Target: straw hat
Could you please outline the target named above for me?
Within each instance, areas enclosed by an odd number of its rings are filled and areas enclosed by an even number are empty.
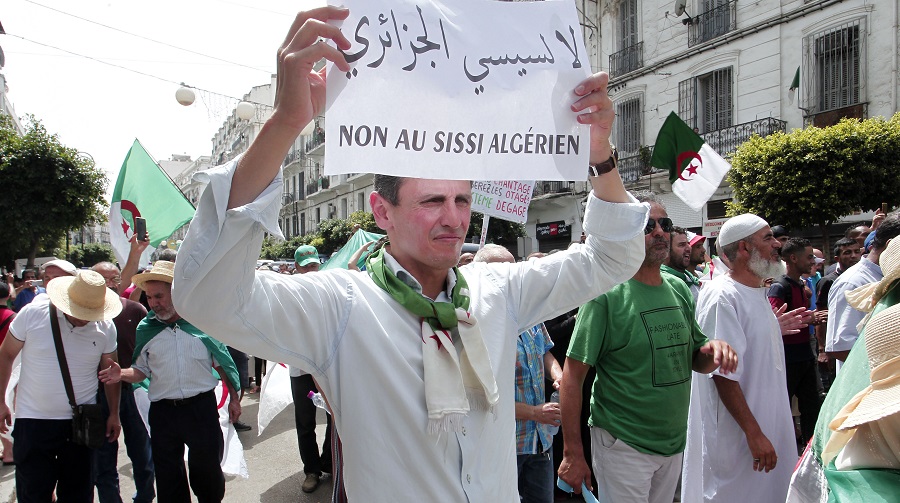
[[[52,303],[61,311],[80,320],[93,321],[111,320],[121,312],[123,306],[117,293],[107,288],[105,280],[99,273],[89,270],[85,270],[74,276],[65,276],[59,277],[48,283],[47,293]]]
[[[865,328],[865,344],[871,369],[870,380],[871,384],[854,397],[837,415],[829,425],[832,430],[843,431],[853,429],[859,426],[900,412],[900,340],[897,336],[900,331],[900,304],[896,304],[880,312],[869,321]]]
[[[159,261],[154,262],[151,269],[143,273],[133,276],[132,281],[138,288],[145,289],[144,284],[149,281],[161,281],[172,284],[174,277],[174,262],[158,260]]]
[[[856,309],[866,312],[870,312],[882,297],[886,294],[889,289],[900,277],[900,239],[892,239],[880,256],[879,263],[884,276],[882,280],[859,287],[845,294],[849,304]]]

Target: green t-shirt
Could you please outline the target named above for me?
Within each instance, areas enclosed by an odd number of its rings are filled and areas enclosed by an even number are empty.
[[[663,285],[651,287],[632,278],[580,308],[567,356],[595,367],[597,374],[592,391],[590,425],[603,428],[638,451],[651,454],[669,456],[683,452],[685,447],[693,355],[707,340],[694,319],[694,302],[691,292],[682,280],[663,272]]]

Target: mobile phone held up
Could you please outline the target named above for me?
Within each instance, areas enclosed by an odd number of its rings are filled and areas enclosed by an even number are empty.
[[[137,241],[142,241],[146,240],[147,236],[146,220],[141,217],[135,217],[135,233]]]

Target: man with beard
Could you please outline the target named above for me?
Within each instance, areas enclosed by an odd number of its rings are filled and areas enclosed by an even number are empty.
[[[677,485],[686,438],[692,371],[708,373],[718,368],[724,375],[736,369],[737,357],[727,342],[707,340],[694,319],[694,300],[683,280],[661,271],[660,266],[670,255],[670,235],[674,228],[664,208],[652,193],[635,196],[650,206],[650,218],[644,230],[645,254],[641,267],[631,279],[588,303],[580,309],[564,367],[560,398],[564,446],[564,457],[559,470],[560,477],[574,487],[590,486],[591,473],[584,456],[581,438],[582,383],[591,366],[597,368],[590,407],[593,466],[601,494],[611,501],[671,503]]]
[[[726,375],[721,370],[713,372],[712,379],[698,380],[700,400],[691,403],[691,408],[700,407],[699,415],[702,419],[702,445],[689,444],[685,457],[702,456],[703,470],[686,473],[683,483],[685,490],[702,490],[704,501],[744,501],[752,494],[755,501],[784,501],[797,456],[791,412],[787,395],[784,353],[778,321],[767,299],[764,280],[785,274],[779,254],[781,245],[766,222],[756,215],[744,214],[729,220],[723,225],[717,243],[732,267],[728,273],[704,285],[697,304],[697,321],[702,330],[712,338],[728,342],[738,354],[740,365],[732,374]],[[699,496],[685,500],[683,495],[683,501],[699,501]],[[699,414],[692,410],[692,418]]]
[[[684,281],[690,289],[695,302],[700,288],[698,277],[690,270],[693,251],[688,233],[685,229],[675,226],[671,234],[671,242],[669,255],[661,267],[662,271],[673,275]]]

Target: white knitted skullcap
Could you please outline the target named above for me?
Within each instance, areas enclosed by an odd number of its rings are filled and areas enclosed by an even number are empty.
[[[722,246],[725,246],[750,236],[756,232],[768,226],[768,222],[756,215],[747,213],[732,218],[724,223],[717,238],[717,243]]]

